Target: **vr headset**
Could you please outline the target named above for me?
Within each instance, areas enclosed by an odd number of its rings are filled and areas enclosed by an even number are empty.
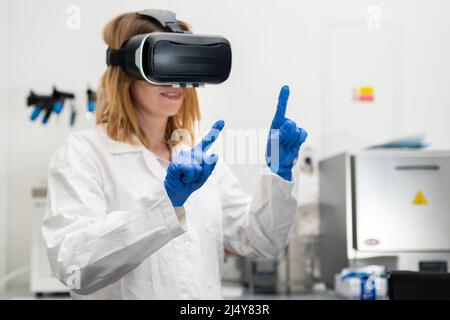
[[[114,66],[121,66],[128,75],[134,78],[144,80],[150,83],[160,85],[169,85],[177,87],[198,87],[207,84],[218,84],[224,82],[229,76],[231,70],[232,56],[230,43],[225,38],[218,36],[196,35],[182,30],[173,12],[160,10],[145,10],[135,14],[159,24],[163,30],[169,30],[169,32],[157,32],[137,35],[124,42],[120,49],[107,49],[107,65]]]

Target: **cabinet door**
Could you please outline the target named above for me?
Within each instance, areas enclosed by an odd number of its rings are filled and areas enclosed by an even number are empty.
[[[356,230],[357,245],[359,250],[366,251],[419,251],[450,250],[450,156],[407,156],[404,152],[373,155],[368,153],[355,156],[355,168]]]

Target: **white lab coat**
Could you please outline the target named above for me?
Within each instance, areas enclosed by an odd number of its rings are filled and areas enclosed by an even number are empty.
[[[288,242],[288,238],[294,224],[296,209],[296,183],[287,181],[274,174],[263,175],[253,199],[241,189],[237,179],[227,165],[220,160],[213,173],[204,185],[190,196],[184,206],[175,210],[164,188],[165,168],[150,151],[142,146],[136,146],[111,140],[100,126],[70,135],[52,158],[49,169],[48,184],[48,201],[42,229],[54,275],[62,282],[72,287],[72,297],[76,299],[221,299],[221,272],[225,248],[244,256],[277,257]]]

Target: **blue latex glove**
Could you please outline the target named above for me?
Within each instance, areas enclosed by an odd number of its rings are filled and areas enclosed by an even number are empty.
[[[218,159],[216,154],[207,155],[206,152],[217,138],[224,126],[224,121],[220,120],[213,125],[210,131],[202,140],[199,144],[192,149],[178,153],[170,163],[167,170],[167,174],[164,183],[165,188],[170,199],[174,207],[181,207],[192,193],[201,187],[207,180],[214,169]]]
[[[277,109],[271,125],[267,146],[266,155],[266,162],[271,171],[288,181],[292,181],[292,169],[298,157],[300,147],[307,138],[307,133],[304,129],[297,127],[295,122],[285,117],[287,104],[289,96],[289,86],[283,86],[279,95]]]

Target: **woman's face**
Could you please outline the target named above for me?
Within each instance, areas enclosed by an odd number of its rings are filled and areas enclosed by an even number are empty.
[[[140,111],[150,115],[168,117],[175,115],[181,107],[184,97],[184,88],[174,88],[169,86],[157,85],[151,84],[143,80],[133,80],[131,87],[131,95],[136,108]]]

